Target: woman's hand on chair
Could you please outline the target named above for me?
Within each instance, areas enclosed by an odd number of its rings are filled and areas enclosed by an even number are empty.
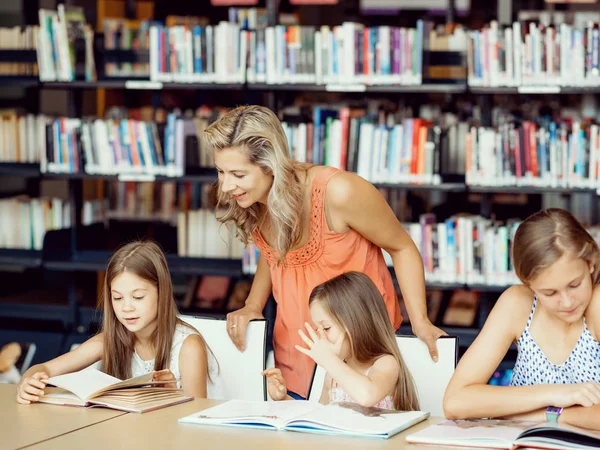
[[[230,337],[235,346],[241,351],[245,351],[246,345],[246,329],[248,324],[251,320],[263,318],[262,312],[253,306],[247,304],[245,307],[233,312],[227,314],[227,330]]]
[[[287,397],[287,389],[285,380],[282,374],[280,369],[274,368],[269,368],[262,372],[263,376],[267,377],[267,388],[269,395],[274,401],[278,401],[283,400]]]
[[[447,333],[435,326],[427,320],[419,324],[416,324],[412,326],[413,333],[428,346],[429,351],[431,359],[435,362],[439,361],[438,360],[438,352],[436,342],[439,337],[448,335]]]

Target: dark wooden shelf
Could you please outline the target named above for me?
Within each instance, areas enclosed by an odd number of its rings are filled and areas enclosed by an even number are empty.
[[[592,188],[581,188],[575,187],[571,188],[555,187],[524,186],[482,186],[475,185],[471,186],[467,186],[468,192],[479,193],[513,193],[517,194],[521,193],[526,194],[533,194],[556,193],[566,194],[579,193],[589,193],[596,192],[596,189]]]
[[[40,176],[40,163],[0,163],[0,175],[13,176],[28,178],[35,178]]]
[[[64,322],[66,317],[68,317],[70,313],[70,309],[67,305],[45,304],[18,303],[6,302],[0,301],[0,317],[4,318],[25,319],[31,319],[55,321],[60,321]]]
[[[196,258],[180,257],[172,255],[167,255],[167,261],[171,272],[179,274],[198,275],[242,276],[242,260],[232,259],[208,258]],[[98,271],[104,271],[111,255],[111,252],[97,251],[79,251],[72,259],[64,260],[44,261],[43,265],[48,269],[60,271],[77,271],[81,272]]]
[[[38,268],[42,266],[42,252],[35,250],[9,249],[0,249],[0,268],[1,266],[16,268]]]
[[[463,183],[452,183],[430,184],[402,183],[374,183],[374,186],[381,188],[416,190],[445,191],[446,192],[462,192],[466,190],[466,185]]]

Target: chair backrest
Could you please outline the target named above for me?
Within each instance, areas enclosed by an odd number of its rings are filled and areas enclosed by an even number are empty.
[[[452,336],[444,336],[437,340],[438,356],[438,362],[434,363],[431,359],[426,344],[415,336],[397,335],[396,339],[405,363],[414,380],[420,405],[421,411],[429,412],[433,416],[443,416],[443,399],[445,391],[456,367],[458,351],[458,337]],[[321,395],[326,371],[321,366],[316,366],[310,388],[308,400],[314,402],[318,402]]]
[[[36,344],[32,342],[28,342],[26,343],[19,343],[21,348],[21,354],[18,360],[15,364],[15,366],[22,375],[30,366],[37,349]]]
[[[266,380],[260,373],[265,370],[267,321],[263,319],[251,321],[248,325],[246,333],[246,351],[240,352],[234,345],[227,332],[227,324],[225,319],[209,317],[181,315],[181,319],[195,328],[200,332],[218,361],[221,379],[223,383],[225,400],[235,399],[263,401],[267,399]]]

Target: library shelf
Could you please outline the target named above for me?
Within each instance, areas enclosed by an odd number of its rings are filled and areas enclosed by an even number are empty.
[[[297,91],[302,92],[306,91],[317,92],[331,92],[350,93],[354,92],[385,93],[453,93],[457,94],[466,92],[466,85],[461,83],[457,84],[432,84],[410,85],[388,84],[390,85],[367,85],[359,83],[340,83],[318,84],[290,83],[275,84],[259,83],[247,83],[248,90],[267,91],[288,91],[292,92]]]
[[[382,188],[416,190],[444,191],[447,192],[462,192],[466,190],[466,185],[463,183],[451,183],[429,184],[405,183],[373,183],[375,187]]]
[[[0,249],[0,267],[23,268],[41,268],[42,264],[42,252],[35,250],[11,249]]]
[[[24,76],[0,76],[0,86],[6,87],[25,88],[32,88],[39,87],[39,81],[38,77]]]
[[[22,163],[4,162],[0,164],[0,176],[14,176],[24,178],[36,178],[40,176],[40,163]]]
[[[73,81],[39,82],[39,86],[43,88],[58,89],[96,89],[100,88],[113,89],[148,90],[161,90],[178,89],[201,90],[244,90],[245,84],[241,83],[192,83],[152,81],[145,79],[127,79],[106,79],[95,81],[89,81],[77,80]]]
[[[69,317],[71,309],[66,305],[48,304],[40,304],[4,301],[0,301],[0,317],[4,318],[19,319],[45,320],[50,321],[59,321],[64,322]]]
[[[167,262],[172,273],[187,275],[204,275],[227,276],[237,277],[242,275],[242,259],[199,258],[187,257],[181,257],[173,255],[167,255]],[[74,271],[85,272],[104,271],[112,253],[107,251],[93,251],[85,250],[83,251],[78,251],[72,258],[59,260],[48,260],[43,263],[44,267],[51,270],[64,271]]]
[[[534,95],[557,94],[593,94],[600,93],[600,86],[549,86],[539,85],[541,86],[530,85],[532,86],[524,85],[516,87],[497,86],[493,87],[485,86],[468,86],[467,91],[473,94],[503,94],[507,95],[528,94]]]
[[[562,194],[585,193],[597,192],[595,188],[587,187],[556,187],[534,186],[491,186],[467,185],[467,191],[474,193],[503,193],[526,194],[533,194],[556,193]]]

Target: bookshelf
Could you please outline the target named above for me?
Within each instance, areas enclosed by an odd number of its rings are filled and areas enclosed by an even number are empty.
[[[75,173],[41,173],[39,164],[0,163],[0,177],[16,177],[33,180],[67,180],[73,227],[63,231],[59,243],[51,243],[52,235],[45,241],[43,250],[0,250],[0,267],[72,273],[66,305],[52,305],[0,302],[0,318],[10,318],[58,320],[63,322],[70,332],[77,331],[85,333],[91,320],[98,318],[95,310],[78,302],[75,286],[76,273],[103,271],[110,253],[77,248],[81,229],[81,196],[82,182],[87,180],[124,181],[171,181],[177,183],[211,184],[216,182],[216,172],[209,169],[197,173],[174,177],[159,175],[145,177]],[[283,83],[279,84],[255,83],[228,83],[170,82],[136,78],[107,79],[99,72],[97,81],[41,82],[37,77],[23,76],[0,76],[0,85],[12,86],[33,90],[49,89],[64,90],[74,108],[76,118],[82,111],[80,91],[87,90],[160,91],[184,91],[215,92],[219,95],[235,92],[250,98],[256,98],[255,94],[266,94],[265,103],[271,107],[278,105],[277,99],[285,93],[337,93],[351,98],[368,94],[404,97],[424,94],[441,94],[448,97],[457,96],[490,97],[494,95],[547,95],[600,94],[600,86],[541,86],[495,87],[469,86],[466,79],[454,83],[430,82],[418,85],[391,85]],[[525,186],[469,186],[463,179],[436,185],[400,183],[373,183],[379,188],[464,195],[481,194],[481,213],[488,216],[490,196],[494,194],[516,194],[537,195],[553,193],[569,196],[573,194],[589,194],[592,199],[596,199],[596,188],[569,188]],[[242,265],[239,260],[194,258],[169,255],[168,261],[171,272],[177,275],[212,275],[238,277],[242,276]],[[428,289],[449,291],[461,289],[479,291],[483,302],[496,298],[506,287],[501,285],[427,282]],[[463,347],[469,346],[479,332],[478,328],[445,327],[448,332],[459,336]],[[266,0],[269,25],[276,25],[279,0]],[[32,62],[32,51],[24,51],[17,55],[0,51],[0,61],[20,59]],[[111,58],[132,59],[123,52],[113,51]],[[453,1],[449,1],[447,16],[451,20],[454,16]],[[104,62],[107,56],[96,48],[97,61]],[[410,329],[403,326],[402,331],[410,333]]]

